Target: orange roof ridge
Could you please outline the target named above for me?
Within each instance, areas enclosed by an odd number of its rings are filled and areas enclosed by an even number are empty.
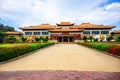
[[[34,26],[25,27],[19,28],[23,30],[25,29],[29,29],[31,30],[34,29],[52,29],[53,27],[53,26],[47,23],[43,23],[45,24],[42,24]]]
[[[112,33],[120,34],[120,30],[114,30]]]
[[[57,26],[73,26],[74,24],[75,23],[67,22],[60,22],[62,23],[57,23]]]
[[[43,23],[40,25],[51,25],[48,23]]]
[[[62,22],[59,24],[72,24],[69,22]]]
[[[58,29],[48,30],[51,32],[69,32],[67,31],[73,32],[77,32],[75,31],[79,32],[77,31],[83,31],[83,29],[73,29],[65,28],[61,28],[63,29]]]
[[[82,28],[90,28],[88,29],[93,28],[114,28],[116,26],[106,26],[102,24],[100,25],[88,23],[83,23],[75,27]]]

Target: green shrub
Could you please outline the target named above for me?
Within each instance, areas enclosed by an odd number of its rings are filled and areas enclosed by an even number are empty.
[[[120,35],[119,35],[116,40],[116,41],[120,42]]]
[[[79,44],[86,46],[90,48],[93,48],[104,51],[106,48],[107,46],[108,48],[109,44],[100,44],[94,43],[90,42],[92,43],[84,42]]]
[[[45,38],[42,38],[43,43],[44,42],[48,42],[49,39],[47,35]]]
[[[88,46],[90,48],[95,48],[97,44],[95,43],[89,43]]]
[[[94,48],[98,50],[105,51],[112,54],[117,55],[119,55],[120,57],[120,46],[119,45],[107,44],[100,44],[94,43],[90,42],[92,43],[81,42],[77,44],[82,45],[89,47],[90,48]]]
[[[109,46],[106,44],[98,44],[98,46],[97,44],[95,48],[99,50],[103,51]]]
[[[7,37],[6,40],[7,43],[13,43],[17,40],[15,36],[11,35]]]
[[[27,38],[22,37],[22,42],[26,42]]]
[[[39,38],[39,42],[43,42],[43,37],[42,36]]]
[[[77,44],[82,45],[83,42],[77,42]]]
[[[93,36],[90,36],[88,39],[91,41],[94,39]]]
[[[47,35],[46,37],[46,41],[47,43],[49,39]]]
[[[87,36],[84,36],[83,39],[85,41],[87,41]]]
[[[113,38],[114,37],[111,36],[107,37],[107,41],[113,40]]]
[[[35,39],[38,43],[40,40],[40,38],[36,37]]]
[[[95,42],[98,42],[98,39],[94,39]]]

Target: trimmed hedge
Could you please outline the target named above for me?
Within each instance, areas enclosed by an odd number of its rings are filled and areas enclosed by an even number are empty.
[[[105,51],[112,54],[117,55],[119,55],[120,57],[120,46],[119,45],[107,44],[103,43],[105,44],[93,43],[85,42],[81,42],[77,44],[82,45],[90,48],[94,48],[98,50]]]
[[[115,55],[119,55],[120,57],[120,46],[114,45],[116,46],[108,46],[105,51],[109,53],[111,53]]]
[[[97,44],[95,48],[99,50],[103,51],[110,45],[104,44],[99,44],[98,46]]]
[[[10,59],[21,56],[21,55],[26,54],[29,52],[34,51],[41,48],[54,44],[55,43],[41,43],[37,44],[28,44],[16,46],[8,47],[0,47],[0,62],[9,60]]]

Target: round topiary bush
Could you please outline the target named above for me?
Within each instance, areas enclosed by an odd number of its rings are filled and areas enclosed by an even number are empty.
[[[17,40],[15,36],[11,35],[7,37],[6,40],[7,43],[13,43]]]

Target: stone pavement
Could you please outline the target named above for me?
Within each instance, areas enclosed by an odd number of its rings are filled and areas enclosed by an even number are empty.
[[[38,71],[14,71],[0,72],[0,80],[120,80],[120,73],[116,72],[103,72],[87,71],[40,71],[36,70]]]

